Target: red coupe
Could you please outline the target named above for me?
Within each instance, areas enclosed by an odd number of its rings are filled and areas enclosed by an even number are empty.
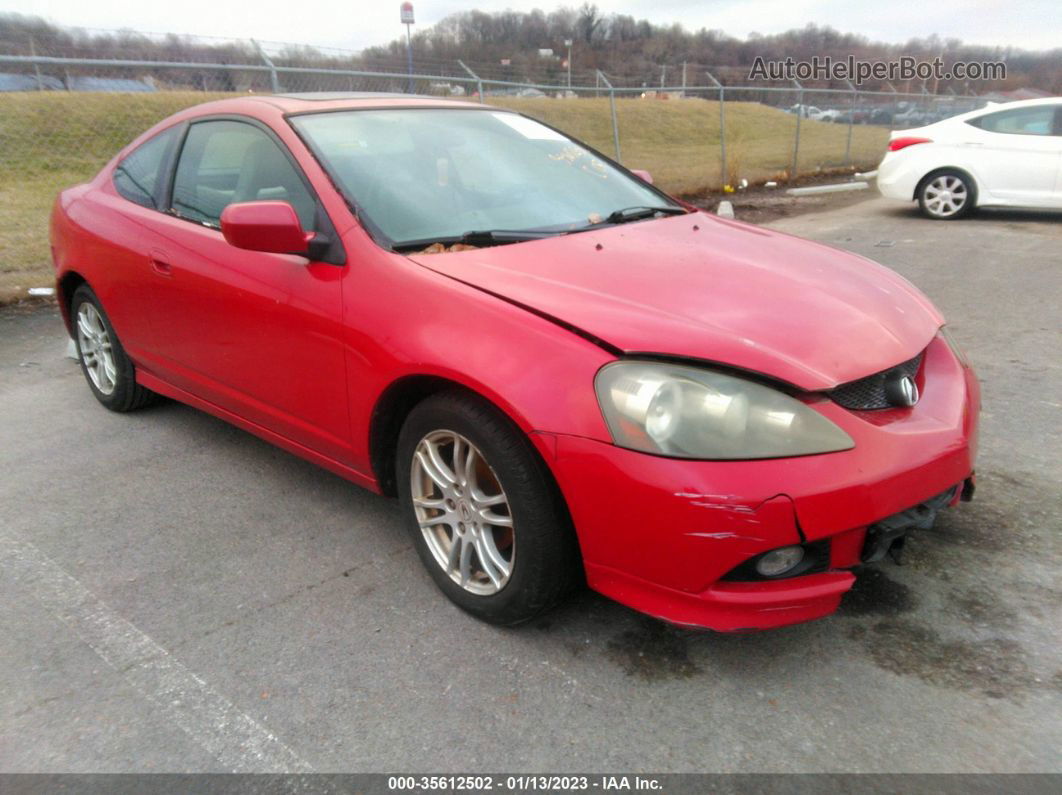
[[[461,608],[487,621],[513,625],[548,609],[580,582],[626,605],[672,622],[724,630],[768,629],[832,613],[861,566],[896,552],[910,529],[929,527],[939,510],[971,496],[980,387],[930,301],[896,273],[850,253],[697,211],[583,144],[525,116],[482,105],[383,94],[238,97],[200,105],[157,124],[122,151],[88,184],[65,190],[54,207],[51,235],[61,306],[92,393],[107,409],[129,412],[163,395],[209,412],[368,488],[399,499],[416,549],[439,588]]]

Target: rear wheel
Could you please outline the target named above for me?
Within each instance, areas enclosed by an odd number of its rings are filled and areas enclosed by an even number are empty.
[[[456,391],[430,397],[413,409],[403,427],[399,440],[396,473],[400,499],[410,535],[424,565],[440,589],[459,607],[489,623],[510,625],[529,620],[558,602],[578,580],[578,553],[567,512],[544,464],[523,433],[489,403]]]
[[[159,396],[136,383],[134,365],[125,352],[98,298],[88,285],[83,284],[74,292],[70,309],[79,361],[89,387],[99,402],[110,410],[120,412],[131,411],[154,402]]]
[[[959,171],[950,170],[933,173],[926,177],[920,185],[918,191],[918,200],[921,211],[929,217],[938,220],[953,220],[965,216],[973,209],[976,199],[975,188],[969,176]]]

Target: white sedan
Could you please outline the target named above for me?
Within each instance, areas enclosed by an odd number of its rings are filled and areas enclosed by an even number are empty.
[[[887,152],[878,169],[877,186],[884,197],[908,201],[917,200],[923,213],[934,219],[957,219],[977,207],[1062,208],[1062,98],[1047,98],[994,105],[914,129],[892,132]]]

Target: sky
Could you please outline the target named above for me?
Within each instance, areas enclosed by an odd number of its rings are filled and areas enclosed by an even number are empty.
[[[663,24],[679,22],[689,29],[711,28],[743,39],[751,33],[772,34],[814,23],[896,44],[935,33],[944,38],[959,38],[970,43],[1008,46],[1033,50],[1062,47],[1062,8],[1059,0],[790,0],[597,0],[596,5],[604,14],[621,13]],[[186,0],[163,2],[156,0],[0,0],[0,10],[42,16],[54,23],[67,26],[259,39],[357,50],[405,35],[399,20],[399,0],[368,2],[361,0],[256,0],[253,4],[231,0]],[[551,9],[561,6],[580,6],[582,0],[534,2],[527,0],[420,0],[414,3],[418,29],[455,12],[475,8],[485,11]]]

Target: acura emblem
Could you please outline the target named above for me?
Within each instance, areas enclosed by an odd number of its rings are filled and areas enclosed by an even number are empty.
[[[888,379],[885,384],[886,398],[891,405],[898,407],[912,407],[918,402],[919,398],[918,388],[913,377],[905,375]]]

